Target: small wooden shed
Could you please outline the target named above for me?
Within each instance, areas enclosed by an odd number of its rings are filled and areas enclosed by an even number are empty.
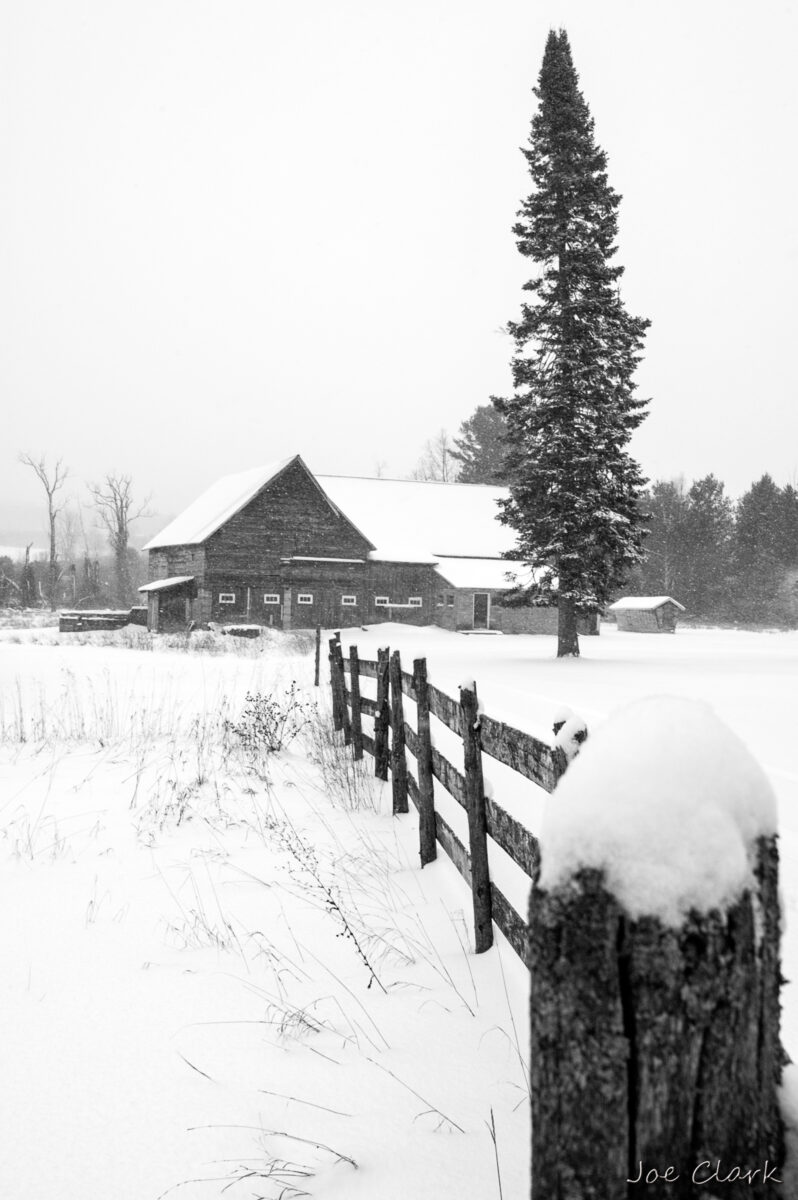
[[[678,612],[685,612],[684,606],[669,596],[646,597],[642,596],[632,596],[619,599],[608,607],[608,611],[615,614],[619,630],[628,632],[675,633]]]

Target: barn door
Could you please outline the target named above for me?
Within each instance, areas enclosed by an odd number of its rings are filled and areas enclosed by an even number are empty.
[[[489,593],[474,593],[473,598],[473,629],[489,629]]]

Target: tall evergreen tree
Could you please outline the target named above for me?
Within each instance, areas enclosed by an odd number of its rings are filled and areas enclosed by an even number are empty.
[[[732,597],[732,610],[734,615],[746,621],[771,621],[780,619],[782,615],[779,593],[784,581],[789,551],[788,524],[790,509],[789,493],[780,489],[769,474],[765,474],[740,498],[736,510],[734,534],[734,556],[736,572]]]
[[[525,154],[534,186],[513,229],[520,252],[540,266],[539,274],[523,286],[532,298],[522,306],[521,320],[509,326],[517,347],[512,363],[514,394],[494,401],[507,422],[510,496],[500,518],[519,533],[515,557],[537,568],[536,596],[556,595],[559,611],[557,656],[578,655],[577,612],[601,605],[643,555],[639,497],[645,481],[625,446],[644,417],[645,402],[636,398],[632,376],[639,361],[648,321],[628,315],[617,288],[624,268],[610,263],[616,251],[618,195],[608,184],[605,153],[595,144],[593,120],[580,90],[566,32],[550,31],[535,94],[539,101]]]
[[[692,483],[687,495],[687,514],[682,562],[683,580],[680,597],[690,613],[700,617],[716,617],[728,616],[732,592],[734,515],[732,501],[725,494],[724,483],[711,474]]]
[[[786,566],[791,567],[798,565],[798,491],[793,485],[789,484],[783,488],[781,496],[781,514],[780,518],[781,540],[781,559]]]
[[[738,565],[744,570],[754,566],[764,553],[777,562],[781,560],[784,549],[783,523],[785,514],[783,494],[769,474],[765,474],[761,479],[754,483],[740,499],[737,507],[735,527],[735,548]]]
[[[461,464],[457,482],[505,485],[507,477],[504,467],[506,423],[500,412],[493,405],[487,404],[477,407],[472,415],[461,424],[458,435],[453,440],[454,447],[450,451],[450,456]]]
[[[643,593],[671,595],[678,600],[684,580],[684,564],[687,546],[688,500],[682,480],[659,480],[654,483],[645,498],[644,506],[647,510],[648,535],[645,545],[645,560],[640,569],[639,584]]]

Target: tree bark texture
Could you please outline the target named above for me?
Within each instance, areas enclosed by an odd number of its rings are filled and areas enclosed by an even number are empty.
[[[548,893],[533,885],[530,904],[529,955],[531,982],[532,1200],[626,1200],[630,1197],[677,1200],[711,1196],[722,1200],[783,1198],[784,1133],[777,1098],[784,1058],[779,1035],[779,946],[778,869],[775,839],[761,839],[757,846],[756,884],[725,912],[691,913],[677,930],[653,917],[631,920],[605,890],[601,872],[582,870],[568,885]]]
[[[558,601],[558,640],[557,657],[576,656],[580,654],[578,637],[577,616],[575,601],[571,598],[561,596]]]

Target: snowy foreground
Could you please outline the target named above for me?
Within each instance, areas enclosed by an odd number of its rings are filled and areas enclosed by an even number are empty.
[[[327,712],[278,756],[248,757],[225,722],[240,720],[247,692],[281,693],[295,680],[313,701],[311,642],[293,637],[191,649],[135,631],[87,636],[0,629],[0,904],[3,912],[0,1008],[4,1037],[0,1167],[3,1200],[57,1196],[63,1200],[150,1200],[173,1197],[313,1197],[379,1200],[528,1196],[527,973],[504,941],[479,959],[470,952],[470,895],[446,857],[419,871],[415,815],[392,819],[389,788],[346,770],[325,732]],[[386,643],[402,651],[404,669],[426,654],[431,681],[454,696],[464,678],[476,679],[481,702],[489,713],[548,739],[554,711],[567,702],[595,729],[619,705],[645,694],[702,697],[740,735],[765,769],[778,796],[785,914],[784,974],[798,980],[798,778],[793,717],[798,635],[680,630],[675,637],[623,634],[606,628],[599,639],[583,639],[581,660],[556,662],[552,638],[471,637],[385,625],[343,634],[366,658]],[[486,764],[486,780],[498,800],[537,829],[545,801],[533,786],[496,764]],[[503,891],[522,908],[527,882],[499,853],[490,862]],[[798,987],[784,990],[783,1041],[798,1060]],[[457,740],[440,728],[436,744],[454,758]]]

